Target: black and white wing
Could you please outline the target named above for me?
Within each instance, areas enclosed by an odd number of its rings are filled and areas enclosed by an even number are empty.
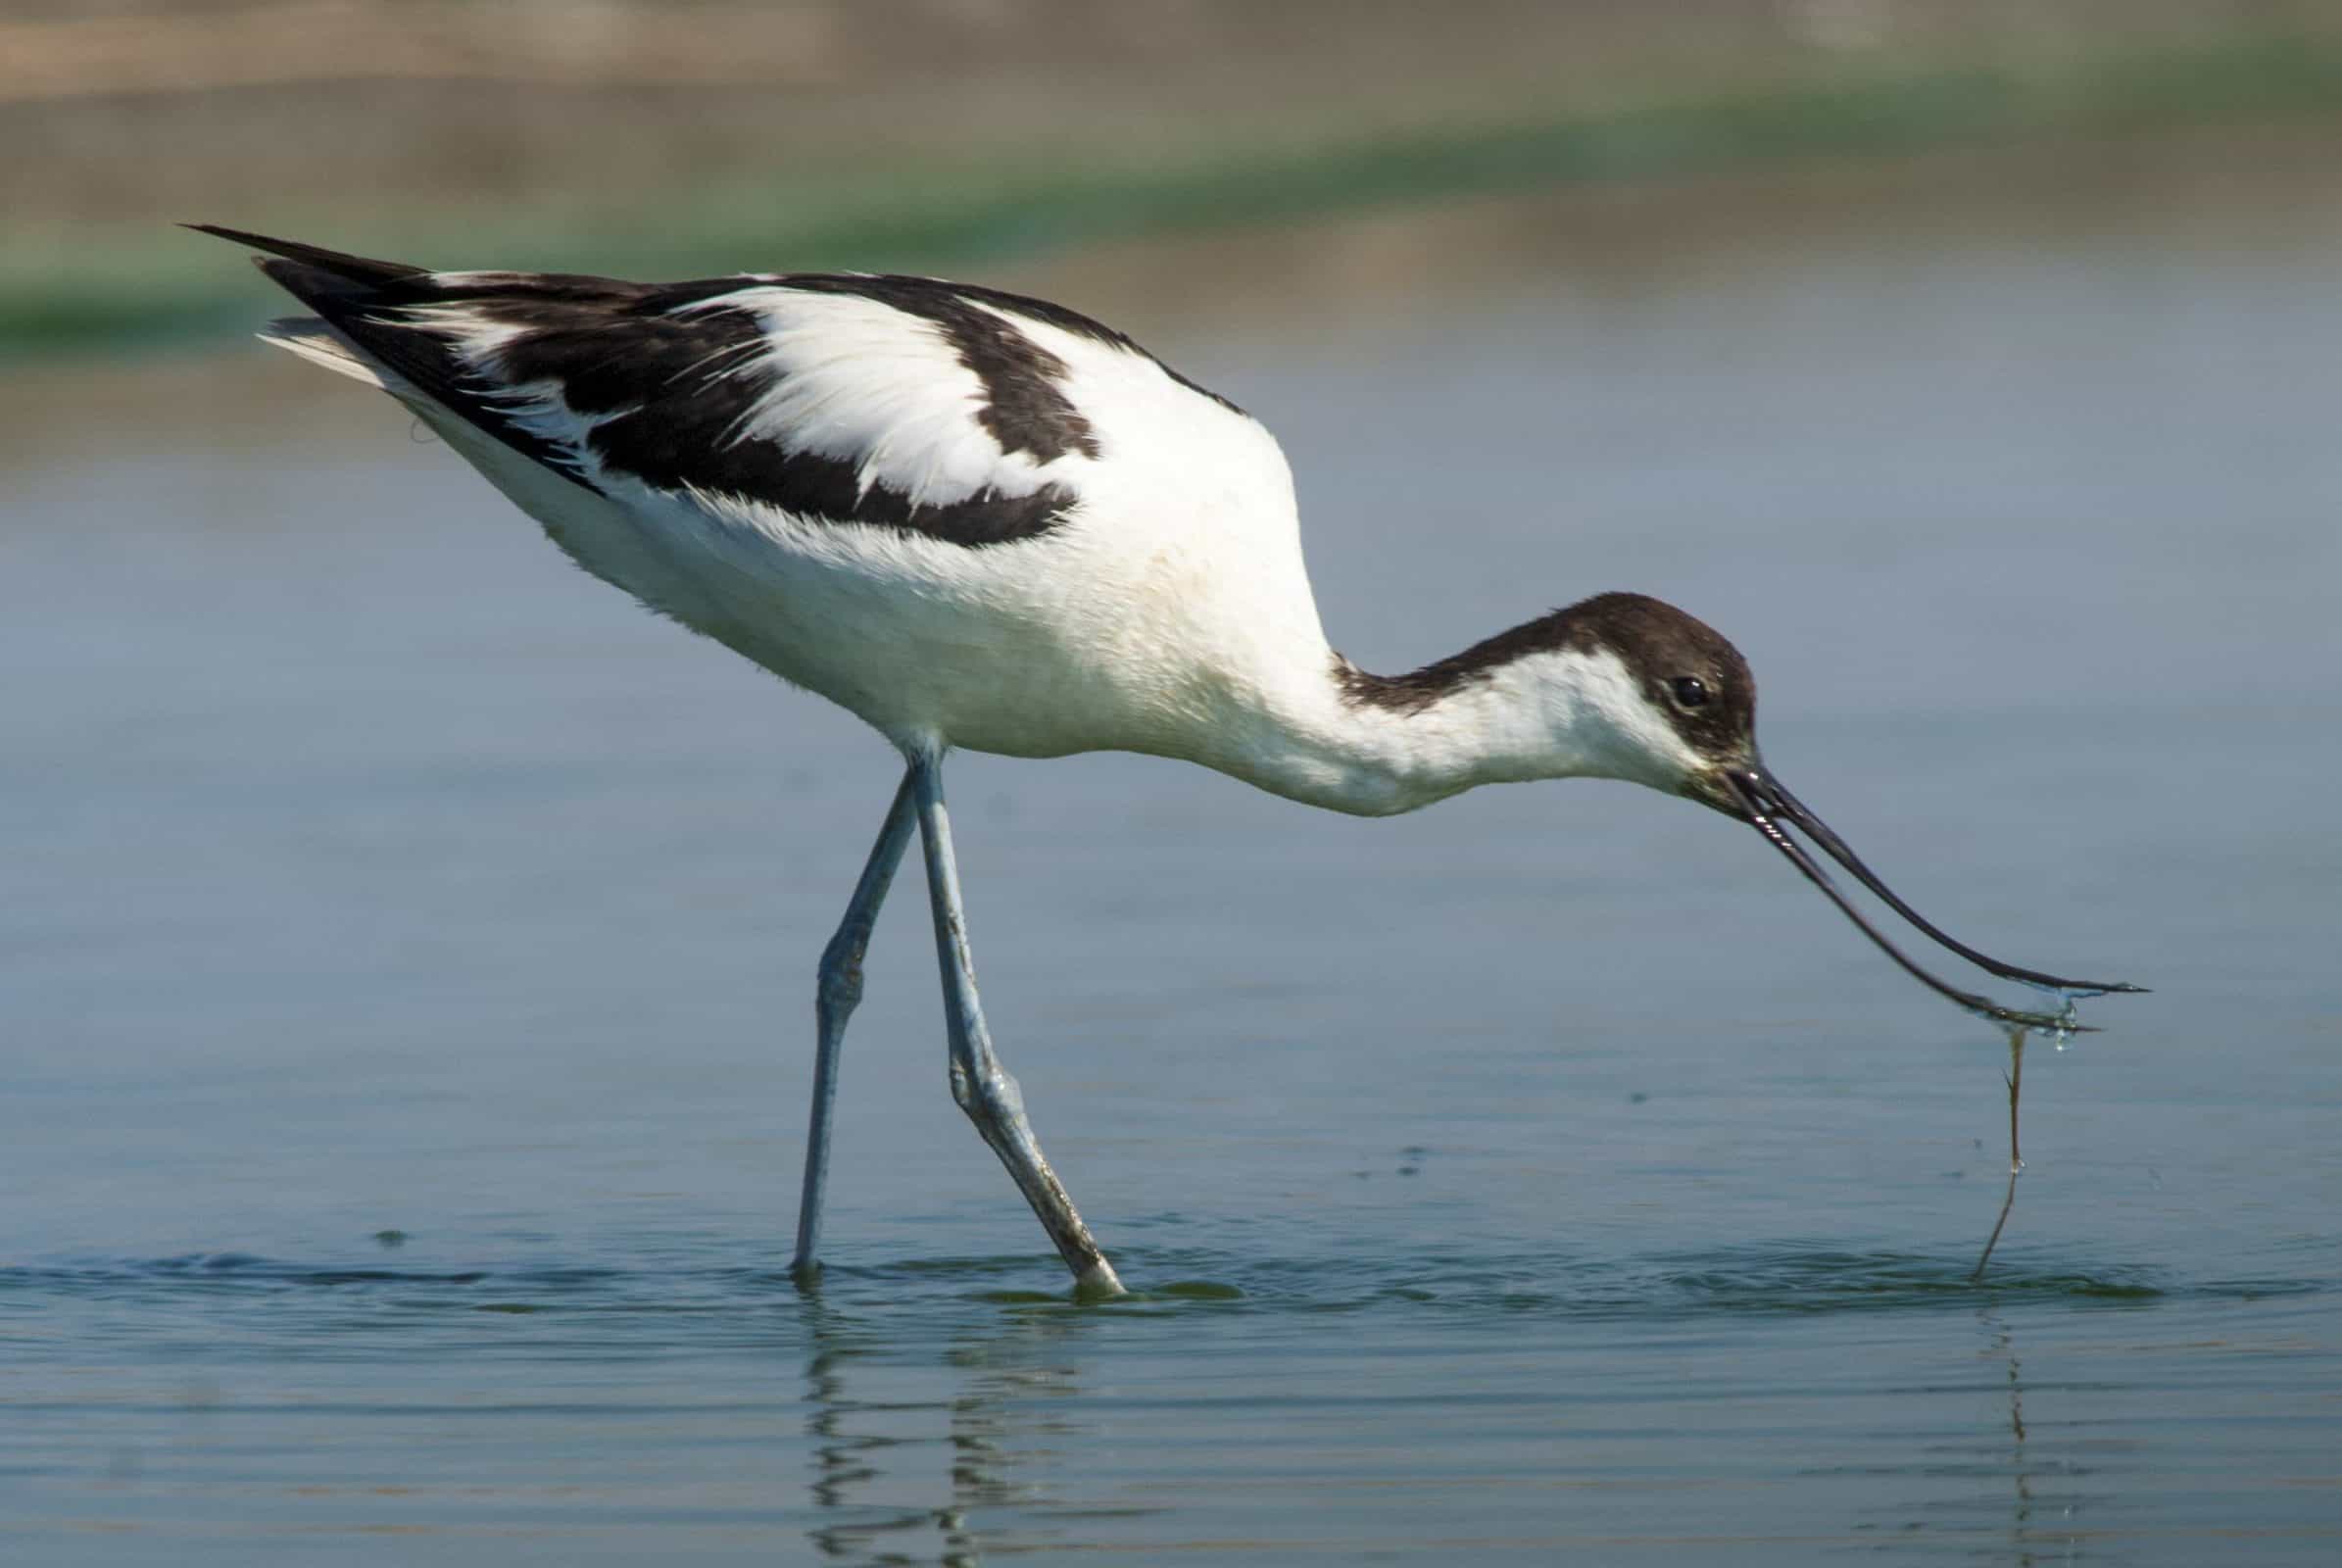
[[[1000,291],[917,277],[828,273],[754,274],[660,285],[570,274],[430,270],[209,225],[196,226],[268,253],[261,268],[317,315],[275,324],[274,338],[311,358],[444,411],[569,480],[620,501],[648,491],[768,508],[800,519],[867,524],[973,548],[1032,538],[1056,530],[1101,491],[1202,483],[1291,515],[1290,480],[1272,438],[1239,409],[1172,372],[1125,336],[1065,308]]]

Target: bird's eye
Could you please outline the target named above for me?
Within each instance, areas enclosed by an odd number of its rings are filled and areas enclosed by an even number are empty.
[[[1675,678],[1671,683],[1671,692],[1676,703],[1683,708],[1689,709],[1701,707],[1710,701],[1710,693],[1704,682],[1692,675]]]

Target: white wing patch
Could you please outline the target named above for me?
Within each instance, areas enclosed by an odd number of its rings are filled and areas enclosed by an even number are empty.
[[[763,440],[854,464],[862,494],[879,485],[900,494],[914,508],[951,506],[985,493],[1019,498],[1069,476],[1074,454],[1042,465],[1023,452],[1008,453],[980,420],[988,404],[987,389],[938,324],[878,301],[851,294],[813,293],[767,285],[687,306],[686,311],[731,308],[750,311],[763,323],[763,355],[717,372],[726,375],[760,373],[773,383],[742,418],[732,438]]]

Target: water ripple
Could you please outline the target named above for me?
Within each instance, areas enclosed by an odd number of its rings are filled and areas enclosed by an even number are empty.
[[[1131,1297],[1091,1308],[1054,1282],[1050,1260],[1020,1253],[833,1264],[805,1287],[773,1268],[677,1262],[477,1261],[438,1267],[277,1258],[228,1251],[0,1265],[0,1331],[49,1306],[99,1303],[135,1316],[143,1309],[235,1309],[268,1300],[285,1308],[276,1329],[346,1326],[353,1317],[432,1322],[463,1312],[565,1320],[623,1341],[628,1320],[659,1320],[660,1337],[772,1335],[775,1307],[892,1316],[930,1309],[960,1316],[971,1299],[1012,1314],[1101,1311],[1117,1317],[1229,1312],[1296,1316],[1370,1312],[1499,1321],[1526,1313],[1586,1319],[1693,1320],[1720,1315],[1942,1311],[2030,1302],[2082,1307],[2143,1308],[2171,1300],[2247,1299],[2328,1291],[2317,1278],[2189,1279],[2165,1269],[2122,1262],[2012,1257],[1979,1285],[1969,1280],[1970,1259],[1899,1250],[1853,1250],[1786,1242],[1649,1255],[1591,1256],[1553,1252],[1491,1256],[1463,1253],[1406,1258],[1259,1256],[1197,1249],[1135,1249],[1123,1254]]]

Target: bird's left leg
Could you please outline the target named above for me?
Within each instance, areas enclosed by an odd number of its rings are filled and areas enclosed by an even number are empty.
[[[1008,1170],[1075,1276],[1078,1290],[1087,1295],[1122,1295],[1125,1291],[1045,1157],[1025,1116],[1020,1088],[995,1055],[979,1001],[941,779],[941,759],[914,759],[911,777],[928,874],[951,1054],[950,1076],[953,1098]]]
[[[817,1045],[800,1214],[792,1272],[804,1280],[812,1274],[827,1174],[832,1117],[844,1031],[862,995],[862,962],[871,932],[913,827],[912,780],[907,771],[896,794],[841,923],[823,953],[817,976],[816,1003]]]

